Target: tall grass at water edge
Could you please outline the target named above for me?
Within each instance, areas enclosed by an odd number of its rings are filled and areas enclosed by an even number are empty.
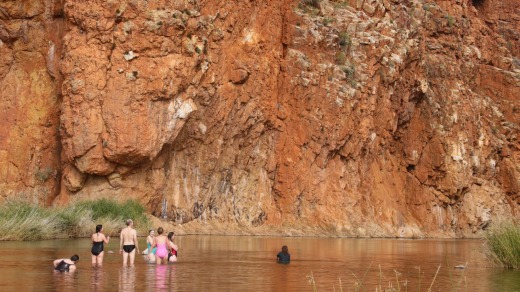
[[[333,291],[354,291],[358,292],[363,291],[388,292],[428,291],[429,292],[434,291],[431,289],[436,289],[435,284],[438,275],[442,265],[439,265],[431,281],[424,281],[424,274],[419,267],[418,271],[419,277],[416,283],[410,283],[409,280],[399,278],[402,274],[394,269],[394,274],[388,277],[384,276],[380,264],[378,273],[377,284],[373,285],[369,285],[365,283],[367,279],[367,275],[372,266],[372,262],[361,277],[353,273],[352,274],[355,281],[352,286],[345,286],[340,277],[338,280],[338,286],[333,285]],[[467,291],[467,285],[465,273],[461,273],[460,276],[456,276],[449,272],[451,285],[449,291]],[[307,279],[314,292],[318,292],[318,290],[313,273],[311,271],[311,275],[307,275]]]
[[[487,255],[497,266],[511,269],[520,270],[520,225],[509,222],[505,222],[496,225],[489,230],[486,235],[486,240],[488,252]]]
[[[133,219],[136,227],[140,233],[145,232],[150,227],[150,223],[146,216],[144,207],[137,202],[132,200],[121,203],[105,199],[91,201],[84,201],[65,207],[55,207],[45,208],[24,202],[18,201],[8,201],[4,204],[0,206],[0,240],[38,240],[58,238],[69,238],[88,237],[93,233],[97,224],[103,224],[104,234],[111,235],[117,235],[125,223],[124,221],[129,218]]]

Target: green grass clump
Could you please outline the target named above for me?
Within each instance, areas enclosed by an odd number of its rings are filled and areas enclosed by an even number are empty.
[[[128,200],[123,203],[120,203],[112,200],[104,199],[92,201],[83,201],[78,203],[77,206],[81,208],[85,208],[91,210],[93,219],[97,220],[101,218],[110,218],[112,219],[121,218],[125,220],[128,219],[132,219],[137,226],[137,222],[142,223],[147,223],[148,221],[145,214],[145,208],[138,202],[134,200]]]
[[[150,227],[150,223],[145,213],[145,208],[136,201],[130,200],[122,203],[105,199],[91,201],[84,201],[65,207],[56,207],[44,208],[27,202],[17,201],[8,201],[0,206],[0,240],[38,240],[58,238],[69,238],[88,237],[93,233],[97,224],[102,224],[107,235],[117,235],[125,225],[125,219],[133,219],[136,227],[140,232],[145,232]]]
[[[490,230],[486,235],[486,239],[488,250],[488,257],[498,266],[517,270],[520,269],[520,226],[511,222],[506,222],[498,225],[490,229]]]

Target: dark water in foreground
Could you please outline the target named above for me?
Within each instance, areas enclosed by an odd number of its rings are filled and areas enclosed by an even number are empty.
[[[104,249],[115,251],[105,255],[104,265],[100,268],[91,267],[90,249],[91,245],[88,239],[74,240],[58,240],[34,242],[0,242],[0,291],[223,291],[314,291],[307,278],[312,272],[318,291],[344,291],[355,291],[355,281],[362,281],[363,287],[358,291],[375,291],[380,284],[383,289],[391,287],[405,291],[427,291],[440,264],[441,268],[431,291],[520,291],[520,272],[490,268],[482,254],[483,240],[414,240],[315,238],[250,237],[222,236],[182,236],[175,239],[179,247],[179,263],[162,266],[146,264],[142,256],[137,256],[134,268],[122,268],[122,257],[117,253],[119,241],[117,237]],[[70,274],[55,273],[52,269],[52,259],[68,257],[75,253],[79,254],[78,271]],[[290,265],[276,265],[275,256],[283,244],[288,245],[292,260]],[[466,270],[457,270],[452,267],[468,262]],[[140,238],[140,248],[145,247],[145,238]]]

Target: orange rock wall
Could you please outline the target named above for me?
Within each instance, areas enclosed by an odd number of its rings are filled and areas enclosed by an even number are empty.
[[[0,170],[0,193],[5,199],[22,195],[41,204],[65,204],[78,200],[106,197],[139,199],[153,214],[166,218],[188,232],[316,234],[357,236],[440,237],[476,237],[491,223],[505,218],[519,218],[520,204],[519,130],[520,112],[520,4],[513,0],[401,1],[380,0],[318,1],[243,1],[151,0],[41,1],[4,1],[0,6],[0,83],[1,87]]]

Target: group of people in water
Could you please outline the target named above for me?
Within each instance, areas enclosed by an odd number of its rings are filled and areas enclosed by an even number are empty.
[[[157,230],[158,236],[155,236],[155,230],[150,230],[147,239],[147,248],[143,252],[146,256],[146,260],[150,263],[164,264],[177,261],[177,256],[178,246],[173,243],[174,232],[170,232],[168,236],[164,236],[164,229],[160,226]],[[137,233],[133,226],[133,220],[129,219],[126,222],[126,227],[122,229],[120,236],[120,248],[119,253],[123,255],[123,265],[126,266],[127,264],[134,265],[136,252],[140,254],[137,237]],[[91,253],[92,265],[102,265],[104,254],[104,244],[110,243],[110,236],[103,235],[103,225],[97,225],[95,232],[91,237],[92,243]],[[53,261],[55,271],[66,272],[71,272],[75,270],[76,264],[79,260],[79,255],[73,255],[70,259],[64,258]]]
[[[169,232],[167,236],[164,236],[164,231],[162,227],[159,227],[157,231],[158,235],[159,236],[155,236],[155,232],[153,229],[149,231],[149,234],[147,238],[147,248],[144,252],[146,255],[146,259],[151,263],[155,262],[158,264],[170,262],[177,262],[178,246],[174,244],[173,240],[174,236],[174,232]]]
[[[174,236],[174,232],[169,232],[167,236],[164,235],[164,229],[160,226],[157,230],[158,236],[155,236],[155,231],[151,229],[147,238],[147,247],[142,253],[146,255],[146,259],[149,263],[164,264],[171,262],[177,262],[178,246],[174,244],[173,240]],[[133,226],[133,220],[129,219],[126,222],[126,227],[122,229],[120,236],[120,248],[119,253],[123,255],[123,265],[126,266],[128,262],[134,266],[136,252],[140,254],[137,237],[137,233]],[[102,265],[104,254],[104,244],[108,244],[110,240],[110,236],[103,235],[103,225],[96,225],[96,232],[91,236],[92,242],[91,252],[93,265]],[[70,259],[64,258],[53,261],[55,271],[66,272],[71,272],[75,270],[76,264],[79,260],[79,255],[73,255]],[[277,255],[277,262],[284,264],[290,263],[290,255],[288,251],[288,247],[284,245],[281,251]]]

